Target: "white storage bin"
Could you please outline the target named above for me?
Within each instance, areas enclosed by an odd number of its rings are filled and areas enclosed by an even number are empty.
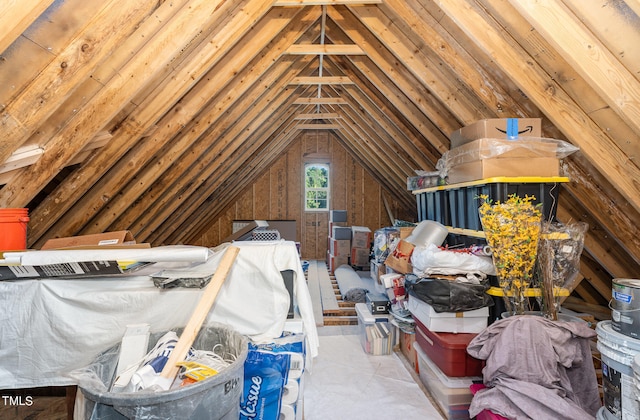
[[[478,333],[488,326],[489,309],[486,307],[470,311],[460,312],[436,312],[431,305],[415,297],[410,295],[407,306],[413,317],[418,319],[421,323],[431,331],[436,332],[461,333]]]
[[[481,377],[460,377],[452,378],[445,375],[428,357],[416,341],[413,345],[416,351],[418,358],[419,375],[422,382],[429,391],[442,410],[447,416],[448,419],[469,419],[468,409],[473,397],[470,388],[474,381],[479,382],[483,381]]]
[[[358,319],[359,331],[362,346],[366,353],[374,355],[388,355],[392,353],[396,340],[396,330],[395,326],[391,324],[388,314],[380,314],[372,315],[365,303],[356,303],[355,307]]]

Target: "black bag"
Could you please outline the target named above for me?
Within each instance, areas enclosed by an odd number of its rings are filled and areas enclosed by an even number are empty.
[[[419,278],[414,275],[407,275],[405,278],[405,286],[410,296],[421,300],[431,305],[436,312],[462,312],[474,310],[484,307],[493,306],[494,302],[490,295],[486,293],[490,286],[488,280],[481,284],[475,284],[452,281],[447,279],[429,278]]]

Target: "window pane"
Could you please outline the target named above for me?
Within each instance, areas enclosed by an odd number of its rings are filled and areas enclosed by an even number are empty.
[[[328,210],[329,206],[329,187],[330,183],[329,178],[329,167],[325,164],[305,164],[305,210]]]

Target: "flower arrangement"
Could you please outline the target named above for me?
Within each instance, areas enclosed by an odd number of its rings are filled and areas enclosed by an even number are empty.
[[[487,241],[492,251],[492,256],[499,283],[502,289],[507,309],[511,314],[523,314],[527,308],[527,299],[524,292],[533,284],[533,275],[541,229],[542,216],[538,206],[534,206],[532,202],[536,198],[532,196],[519,197],[514,194],[502,203],[498,202],[493,203],[485,194],[479,197],[483,201],[479,209],[480,218]]]

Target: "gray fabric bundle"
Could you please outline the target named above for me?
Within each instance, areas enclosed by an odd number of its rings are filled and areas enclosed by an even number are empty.
[[[552,321],[540,316],[518,315],[497,321],[488,327],[470,342],[466,351],[472,356],[487,362],[483,370],[483,380],[487,388],[474,395],[469,411],[471,418],[477,415],[485,408],[510,419],[565,419],[569,420],[594,418],[601,405],[596,374],[589,342],[597,334],[584,323]]]

